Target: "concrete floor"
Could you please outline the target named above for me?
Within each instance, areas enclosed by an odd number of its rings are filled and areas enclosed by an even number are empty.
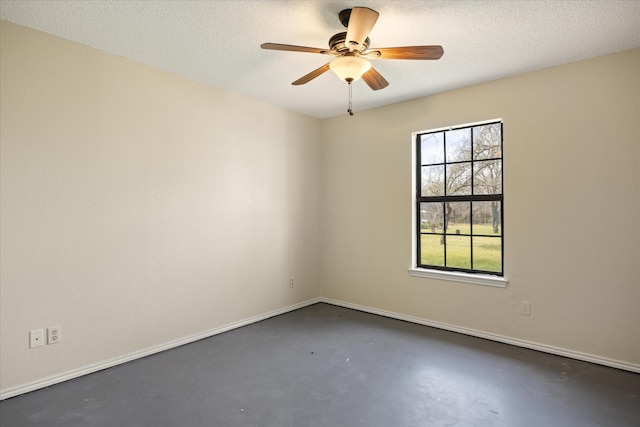
[[[325,304],[318,304],[139,360],[0,402],[0,425],[4,427],[37,426],[267,426],[290,427],[325,426],[582,426],[640,426],[640,374],[636,374]]]

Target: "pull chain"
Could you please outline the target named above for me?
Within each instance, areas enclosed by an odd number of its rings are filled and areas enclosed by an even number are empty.
[[[352,80],[347,80],[348,85],[349,89],[349,103],[348,110],[347,110],[350,116],[353,116],[354,114],[352,110]]]

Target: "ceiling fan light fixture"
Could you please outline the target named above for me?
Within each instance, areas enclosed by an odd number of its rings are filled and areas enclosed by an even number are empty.
[[[366,59],[356,56],[345,55],[331,61],[329,65],[330,69],[336,73],[340,79],[350,82],[358,80],[365,73],[371,68],[371,63]]]

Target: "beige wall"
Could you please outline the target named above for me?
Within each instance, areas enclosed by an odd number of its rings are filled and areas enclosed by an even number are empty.
[[[329,120],[322,122],[323,187],[322,210],[323,295],[333,299],[487,333],[639,366],[640,362],[640,49],[505,79]],[[504,119],[505,275],[510,281],[506,289],[412,277],[406,272],[411,262],[411,132],[496,118]],[[520,300],[531,300],[532,316],[519,315]]]
[[[314,119],[190,81],[130,61],[2,21],[0,41],[1,202],[0,389],[5,390],[135,352],[305,301],[319,295],[319,121]],[[62,343],[29,350],[28,330],[62,325]],[[289,288],[289,275],[296,276],[296,287]]]
[[[640,365],[640,49],[346,116],[320,121],[187,80],[130,61],[2,21],[0,39],[0,203],[0,390],[5,391],[118,358],[323,296],[337,300],[631,364]],[[511,283],[504,289],[410,277],[410,136],[413,131],[502,117],[505,123],[505,271]],[[62,343],[28,350],[28,330],[62,325]],[[531,317],[516,313],[521,299],[532,301]],[[289,275],[296,275],[296,287],[288,288]]]

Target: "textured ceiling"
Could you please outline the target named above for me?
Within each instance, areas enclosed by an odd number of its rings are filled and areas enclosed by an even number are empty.
[[[253,1],[89,1],[81,0],[29,1],[0,0],[1,18],[112,53],[201,82],[246,95],[318,118],[325,118],[347,113],[347,85],[329,71],[304,86],[291,86],[291,82],[327,62],[331,57],[316,54],[261,50],[260,43],[271,42],[325,48],[331,35],[344,30],[338,19],[338,11],[355,6],[367,6],[381,13],[370,35],[372,47],[385,47],[438,44],[444,46],[444,56],[438,61],[377,60],[373,65],[391,83],[387,88],[374,92],[362,81],[354,82],[354,112],[465,86],[640,46],[640,1],[599,0],[595,1],[536,0],[496,1],[391,1],[375,0],[343,1],[259,0]]]

